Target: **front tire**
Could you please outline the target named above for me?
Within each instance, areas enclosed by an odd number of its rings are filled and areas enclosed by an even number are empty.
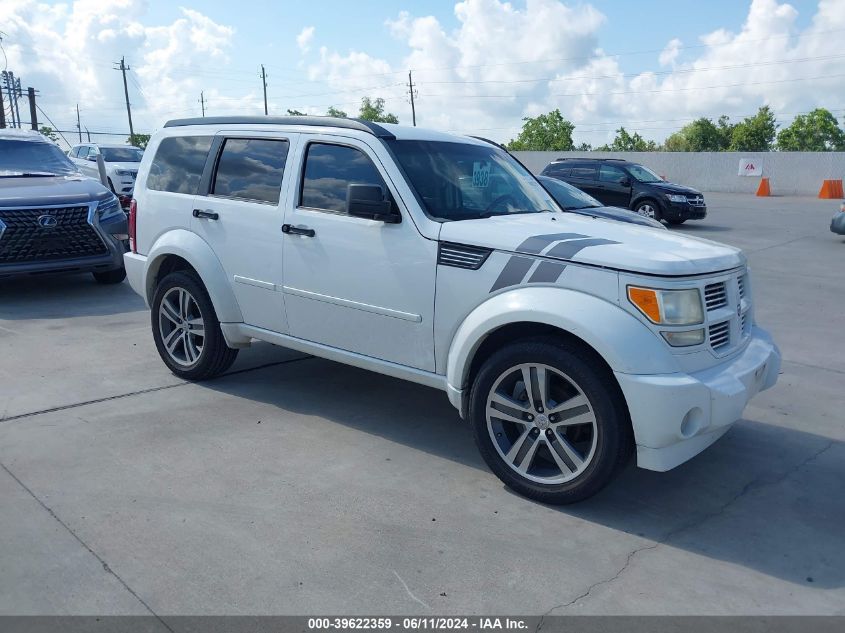
[[[117,269],[103,272],[93,272],[92,274],[96,282],[102,284],[114,284],[121,283],[126,277],[126,269],[123,267]]]
[[[643,216],[660,221],[662,217],[660,208],[654,200],[647,199],[639,202],[635,205],[634,210],[637,213]]]
[[[469,415],[475,440],[486,463],[505,484],[520,494],[540,502],[557,505],[573,503],[594,495],[608,483],[631,454],[632,435],[624,400],[612,374],[591,350],[577,345],[569,345],[555,338],[537,338],[510,344],[489,358],[478,373],[471,390]]]
[[[226,371],[235,360],[238,350],[230,348],[226,345],[215,310],[206,289],[196,275],[187,271],[179,271],[167,275],[157,286],[151,306],[151,320],[154,340],[158,351],[163,361],[174,374],[187,380],[198,381],[214,377]]]

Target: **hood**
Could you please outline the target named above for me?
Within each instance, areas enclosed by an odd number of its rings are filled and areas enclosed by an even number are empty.
[[[137,172],[139,167],[140,163],[128,162],[105,162],[106,166],[110,169],[115,170],[125,170]]]
[[[70,205],[87,203],[109,199],[112,195],[110,191],[97,181],[80,175],[69,176],[34,177],[22,178],[0,178],[0,208],[28,206],[45,206],[66,204]]]
[[[666,276],[683,276],[703,274],[735,268],[745,264],[746,259],[740,250],[723,244],[644,226],[569,213],[538,213],[534,214],[518,214],[474,220],[448,222],[441,225],[440,240],[489,248],[510,252],[517,252],[646,274]]]
[[[632,211],[618,207],[608,207],[600,206],[577,209],[573,209],[568,212],[585,216],[596,217],[619,221],[666,230],[665,226],[657,220],[640,215]]]
[[[680,194],[703,195],[699,191],[692,188],[663,181],[659,182],[649,183],[643,183],[643,185],[654,188],[658,190],[667,193]]]

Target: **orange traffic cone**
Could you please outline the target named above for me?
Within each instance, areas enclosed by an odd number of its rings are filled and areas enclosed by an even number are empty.
[[[834,199],[843,198],[843,181],[841,180],[824,180],[821,188],[818,197],[824,199]]]
[[[756,192],[756,196],[762,197],[766,197],[771,196],[770,183],[769,178],[763,177]]]

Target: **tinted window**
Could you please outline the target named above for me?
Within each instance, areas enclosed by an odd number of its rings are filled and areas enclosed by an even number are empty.
[[[594,180],[596,176],[596,170],[594,166],[584,165],[576,165],[578,166],[573,166],[570,173],[570,177],[575,178],[591,180]]]
[[[131,147],[127,147],[123,148],[101,148],[101,152],[105,161],[110,162],[140,162],[143,156],[143,151],[137,148]]]
[[[147,181],[147,188],[153,190],[189,194],[196,194],[211,144],[212,140],[210,136],[202,137],[172,137],[162,140],[152,163]]]
[[[623,178],[627,176],[622,170],[617,167],[606,165],[601,165],[599,172],[599,180],[604,182],[617,183]]]
[[[300,202],[300,206],[344,213],[346,209],[347,189],[349,184],[372,184],[382,186],[388,192],[384,182],[370,159],[358,149],[342,146],[318,143],[313,143],[308,146]]]
[[[246,199],[276,204],[279,200],[281,184],[289,145],[288,141],[264,139],[231,139],[226,139],[219,159],[211,194],[222,196]]]
[[[600,202],[586,193],[567,183],[553,178],[540,176],[539,180],[545,188],[554,198],[557,203],[565,210],[574,210],[586,208],[593,208],[602,206]]]
[[[62,175],[76,174],[79,170],[76,166],[59,147],[50,142],[29,141],[10,139],[0,139],[0,178],[10,178],[19,177],[25,174]]]

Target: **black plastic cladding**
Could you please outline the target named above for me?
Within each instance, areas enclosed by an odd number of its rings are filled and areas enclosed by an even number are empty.
[[[236,125],[240,124],[259,125],[293,125],[331,127],[361,131],[369,133],[381,139],[388,140],[395,140],[395,136],[385,128],[375,123],[359,119],[347,119],[334,117],[312,116],[218,116],[169,120],[163,127],[174,127],[208,125]]]

